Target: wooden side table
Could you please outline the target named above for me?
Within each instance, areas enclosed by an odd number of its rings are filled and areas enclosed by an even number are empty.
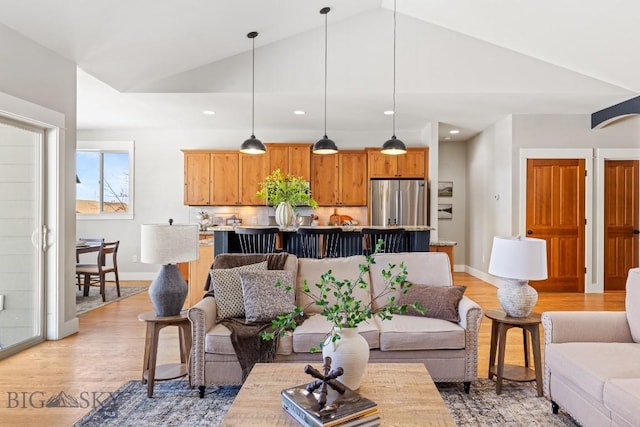
[[[541,313],[531,313],[528,317],[522,318],[511,317],[501,310],[488,310],[484,315],[492,320],[491,342],[488,379],[496,378],[496,393],[501,395],[502,379],[523,382],[536,381],[538,396],[543,396],[542,383],[542,373],[539,328],[541,321]],[[507,331],[512,328],[521,328],[523,332],[524,360],[524,366],[508,365],[504,364]],[[529,350],[529,340],[527,332],[530,334],[534,361],[534,369],[530,369]],[[496,349],[498,361],[496,365]]]
[[[148,397],[152,397],[155,381],[169,380],[182,377],[188,374],[188,360],[191,349],[191,325],[185,310],[178,315],[174,316],[162,317],[157,316],[154,312],[146,312],[139,315],[137,319],[146,322],[146,333],[142,377],[142,383],[148,383],[148,388],[147,393]],[[160,330],[168,326],[177,326],[179,330],[180,358],[182,362],[156,366],[157,356],[157,350]]]

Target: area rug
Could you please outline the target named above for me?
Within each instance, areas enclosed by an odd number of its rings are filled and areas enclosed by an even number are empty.
[[[120,286],[121,296],[118,298],[115,286],[108,286],[105,288],[106,296],[106,302],[103,302],[98,287],[91,287],[89,296],[85,297],[83,295],[83,291],[76,288],[76,316],[81,315],[95,309],[111,303],[128,297],[144,291],[148,289],[147,287]]]
[[[207,387],[207,393],[203,399],[199,399],[198,388],[191,389],[185,379],[155,383],[153,398],[147,398],[146,393],[147,387],[139,381],[130,381],[117,391],[91,412],[74,425],[80,427],[107,426],[139,426],[143,425],[164,426],[218,426],[239,390],[239,386]],[[482,379],[472,385],[470,395],[465,395],[461,384],[439,384],[438,388],[455,421],[458,426],[507,426],[511,427],[530,426],[579,426],[570,416],[561,410],[557,415],[552,414],[549,401],[543,397],[538,397],[534,388],[530,384],[504,383],[501,395],[496,395],[494,381]]]

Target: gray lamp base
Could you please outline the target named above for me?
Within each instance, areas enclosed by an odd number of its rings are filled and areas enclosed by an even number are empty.
[[[175,316],[180,314],[186,298],[188,291],[187,285],[176,264],[170,264],[168,265],[163,265],[158,275],[149,288],[149,295],[155,312],[157,316],[162,317]]]
[[[507,280],[507,282],[502,283],[496,294],[502,307],[508,316],[519,318],[528,317],[532,311],[538,299],[537,291],[529,285],[527,281],[511,280]]]

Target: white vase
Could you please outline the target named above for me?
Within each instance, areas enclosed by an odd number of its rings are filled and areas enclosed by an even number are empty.
[[[282,202],[276,207],[275,214],[275,220],[277,224],[281,227],[287,227],[291,225],[293,218],[294,214],[292,206],[287,202]]]
[[[369,346],[365,338],[358,333],[357,328],[343,328],[338,331],[340,338],[334,342],[325,343],[322,350],[323,360],[326,356],[331,357],[331,368],[334,369],[340,367],[344,369],[344,374],[336,379],[353,390],[357,390],[360,386],[363,378],[366,373],[369,357]]]

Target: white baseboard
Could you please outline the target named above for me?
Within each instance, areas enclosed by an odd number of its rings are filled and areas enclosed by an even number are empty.
[[[501,283],[500,280],[493,276],[480,270],[470,267],[465,265],[464,268],[466,269],[463,271],[498,288],[499,288]]]
[[[158,273],[156,272],[119,272],[119,276],[120,280],[131,281],[135,281],[144,280],[153,281],[157,277]]]
[[[47,329],[47,333],[46,340],[59,340],[76,333],[79,331],[79,321],[77,317],[75,317],[70,320],[59,324],[57,329],[55,328],[51,328]]]

